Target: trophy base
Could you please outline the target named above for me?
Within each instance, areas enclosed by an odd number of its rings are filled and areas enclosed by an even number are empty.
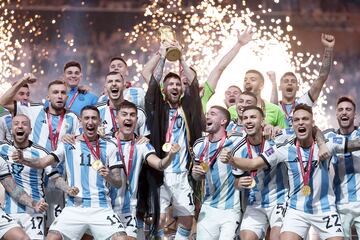
[[[170,61],[176,61],[180,59],[181,55],[181,51],[177,48],[168,48],[166,52],[166,59]]]

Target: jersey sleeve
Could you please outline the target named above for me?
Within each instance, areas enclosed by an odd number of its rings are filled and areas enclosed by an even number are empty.
[[[50,153],[55,159],[58,163],[61,163],[65,161],[65,146],[63,142],[59,142],[59,143],[56,150]]]
[[[108,160],[109,168],[111,169],[116,168],[120,168],[122,167],[122,163],[120,159],[119,153],[115,144],[112,144],[109,152],[109,156]]]
[[[150,143],[145,143],[147,144],[141,144],[142,146],[141,145],[142,157],[143,155],[142,159],[146,161],[148,156],[152,155],[150,154],[155,154],[156,156],[156,152],[154,148]]]
[[[23,114],[30,117],[30,119],[32,119],[31,116],[37,116],[38,114],[44,107],[42,104],[35,104],[25,103],[18,101],[16,102],[14,102],[14,115],[21,114]]]
[[[5,116],[1,116],[3,117],[0,117],[0,141],[4,141],[6,138],[6,129],[5,120]]]
[[[150,132],[146,124],[146,116],[143,110],[138,108],[138,118],[137,122],[136,131],[135,133],[139,136],[146,136],[150,135]]]
[[[307,92],[304,94],[298,99],[297,99],[296,103],[299,104],[305,104],[311,107],[315,105],[315,103],[311,97],[310,94],[309,90],[308,92]]]
[[[259,155],[269,167],[273,167],[277,165],[278,163],[286,161],[286,156],[285,158],[281,151],[283,151],[285,147],[276,148],[276,146],[272,146]]]
[[[339,135],[335,136],[337,137],[329,138],[329,141],[325,144],[327,144],[327,146],[334,156],[337,153],[344,153],[346,150],[347,143],[347,139],[344,137]]]
[[[0,156],[0,180],[1,180],[10,175],[11,175],[9,167],[6,161]]]

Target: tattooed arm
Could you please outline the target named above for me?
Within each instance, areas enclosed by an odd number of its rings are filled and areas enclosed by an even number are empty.
[[[71,196],[75,196],[79,193],[79,189],[78,188],[74,186],[75,187],[70,187],[66,182],[63,177],[59,174],[55,174],[50,178],[54,183],[55,187],[61,190]]]
[[[58,158],[55,158],[53,154],[50,154],[44,157],[40,158],[30,158],[32,159],[24,158],[22,152],[23,151],[14,151],[12,155],[12,158],[14,162],[18,163],[31,167],[31,168],[42,169],[50,165],[57,163]]]
[[[345,152],[351,152],[360,150],[360,139],[356,139],[352,140],[349,140],[346,144],[345,148]]]
[[[328,77],[331,68],[333,57],[333,49],[335,44],[335,40],[334,36],[326,34],[322,34],[321,39],[321,41],[324,47],[325,47],[324,54],[321,67],[319,73],[318,79],[315,80],[311,86],[310,91],[309,89],[309,94],[312,100],[315,102],[318,98],[320,94],[322,88],[324,84]]]
[[[122,171],[121,168],[114,168],[110,169],[107,167],[103,166],[98,170],[100,175],[104,177],[104,179],[114,187],[116,188],[120,188],[122,186],[121,171]]]
[[[21,204],[29,207],[34,209],[37,212],[42,212],[46,210],[47,209],[47,205],[44,201],[43,199],[38,202],[34,201],[22,188],[17,185],[16,184],[13,178],[9,175],[1,180],[0,181],[2,185],[3,185],[5,189],[10,195],[14,200]]]

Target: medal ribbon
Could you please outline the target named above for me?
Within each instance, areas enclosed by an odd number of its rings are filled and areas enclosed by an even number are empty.
[[[52,123],[52,115],[47,110],[47,118],[49,130],[49,138],[50,136],[51,147],[53,151],[56,150],[59,137],[61,126],[64,119],[65,111],[63,111],[61,115],[57,126],[55,135],[53,134]]]
[[[250,147],[250,143],[247,137],[246,139],[247,149],[248,155],[250,159],[253,159],[251,145]],[[259,154],[263,152],[264,146],[264,144],[265,142],[263,137],[262,140],[260,147],[260,151]],[[251,177],[255,177],[257,174],[257,170],[254,170],[250,172]]]
[[[127,176],[130,176],[130,170],[131,172],[133,158],[134,150],[135,141],[132,138],[131,143],[129,158],[127,169],[127,172],[125,168],[125,174],[126,172]],[[117,139],[118,151],[121,159],[123,163],[126,169],[125,158],[123,154],[122,148],[121,141],[119,137],[115,138]]]
[[[312,144],[310,151],[308,163],[306,172],[305,173],[305,168],[302,159],[302,155],[301,153],[299,141],[297,141],[296,144],[297,154],[300,166],[300,168],[303,180],[304,186],[308,185],[311,171],[312,166],[312,162],[314,149],[314,141]]]
[[[114,131],[115,132],[117,132],[118,128],[117,130],[117,124],[115,118],[114,111],[113,113],[114,109],[114,108],[109,106],[110,114],[111,118]]]
[[[74,102],[79,93],[78,90],[73,96],[70,101],[67,107],[67,109],[70,109]]]
[[[94,156],[97,161],[98,158],[101,162],[100,155],[100,149],[99,142],[98,138],[95,142],[96,150],[94,149],[89,140],[85,134],[83,134],[83,137],[88,148],[93,156]]]
[[[291,114],[295,107],[295,101],[292,102],[292,106],[289,113],[287,112],[286,108],[286,104],[285,104],[281,101],[280,101],[284,114],[285,112],[286,118],[287,119],[289,119],[290,114]]]
[[[226,131],[225,131],[221,139],[219,146],[216,151],[208,162],[209,166],[211,166],[213,162],[216,158],[220,151],[221,151],[226,139],[226,135],[227,137]],[[208,154],[209,145],[209,141],[207,137],[206,138],[206,144],[202,152],[201,153],[199,160],[200,164],[202,162],[204,162],[204,158],[205,154]]]
[[[169,143],[172,135],[172,132],[176,119],[178,115],[178,111],[176,111],[169,124],[169,126],[166,133],[166,141],[164,142]]]

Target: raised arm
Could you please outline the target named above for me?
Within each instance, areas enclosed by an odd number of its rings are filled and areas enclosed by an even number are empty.
[[[335,40],[334,36],[327,34],[322,34],[321,39],[322,45],[325,47],[324,54],[318,77],[312,84],[310,89],[309,92],[311,99],[315,102],[318,98],[320,94],[322,88],[324,84],[328,77],[331,68],[333,57],[333,49],[335,44]]]
[[[17,185],[13,178],[9,175],[1,180],[0,181],[2,185],[3,185],[5,189],[14,200],[21,204],[29,207],[34,209],[37,212],[42,212],[46,211],[48,206],[47,203],[45,203],[44,199],[42,199],[38,202],[34,201],[22,188]]]
[[[149,155],[146,160],[147,160],[147,162],[151,167],[160,171],[162,171],[166,168],[168,167],[178,151],[180,150],[180,145],[178,144],[173,144],[168,155],[162,159],[159,158],[154,154]]]
[[[223,72],[235,57],[241,48],[242,47],[246,45],[249,41],[251,41],[253,34],[250,27],[248,27],[245,31],[240,34],[240,32],[238,32],[237,37],[237,41],[235,45],[232,48],[220,61],[210,73],[210,74],[207,81],[209,85],[210,85],[212,89],[216,89],[217,84]]]
[[[267,74],[269,78],[270,79],[272,84],[271,99],[270,98],[271,103],[276,104],[274,105],[278,105],[278,92],[277,87],[276,76],[274,71],[268,71]]]
[[[14,162],[22,164],[28,166],[32,168],[40,169],[44,169],[46,167],[54,164],[57,163],[57,159],[55,158],[53,154],[50,154],[45,156],[41,158],[24,158],[24,157],[21,150],[17,150],[19,151],[15,151],[12,155],[12,158]]]
[[[0,97],[0,105],[7,109],[11,112],[13,113],[14,111],[14,103],[13,105],[14,98],[16,94],[20,88],[27,84],[31,84],[37,81],[34,75],[30,73],[31,74],[25,74],[23,78],[22,79],[18,81]]]

